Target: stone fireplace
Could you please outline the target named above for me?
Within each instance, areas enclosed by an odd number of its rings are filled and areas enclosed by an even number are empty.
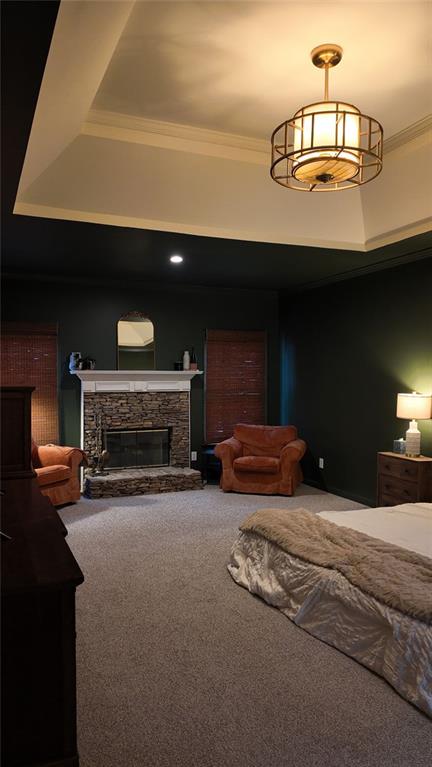
[[[111,456],[108,466],[108,473],[94,476],[88,470],[85,477],[84,492],[90,497],[137,494],[170,490],[189,489],[202,486],[200,472],[190,469],[190,382],[196,371],[94,371],[77,371],[82,383],[81,400],[81,439],[83,449],[90,458],[96,457],[103,449],[107,449]]]

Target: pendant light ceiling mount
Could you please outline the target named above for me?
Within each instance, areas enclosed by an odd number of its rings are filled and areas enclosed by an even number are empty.
[[[311,54],[312,63],[325,72],[324,100],[301,108],[295,113],[294,117],[281,123],[272,134],[272,148],[271,177],[284,187],[305,191],[336,191],[359,186],[375,178],[382,168],[383,128],[374,118],[362,114],[356,106],[345,102],[329,100],[329,70],[341,62],[343,51],[340,45],[325,44],[312,49]]]
[[[330,68],[336,66],[342,60],[343,50],[341,46],[334,44],[325,44],[314,48],[311,52],[311,58],[314,65],[319,68]]]

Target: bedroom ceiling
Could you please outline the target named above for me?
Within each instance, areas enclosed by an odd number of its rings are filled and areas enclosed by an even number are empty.
[[[133,7],[93,102],[96,109],[221,131],[267,140],[275,126],[295,113],[299,106],[321,100],[323,88],[323,75],[311,64],[310,51],[321,42],[336,42],[344,48],[342,63],[330,75],[330,94],[354,104],[383,123],[387,138],[430,113],[430,54],[427,30],[431,20],[429,3],[349,2],[205,2],[137,2]],[[386,39],[386,31],[391,25],[391,39]]]
[[[3,268],[10,272],[101,280],[117,278],[244,287],[293,288],[344,277],[429,254],[430,200],[426,162],[428,96],[425,36],[430,3],[323,3],[115,2],[76,0],[61,4],[54,27],[58,3],[8,3],[3,73],[10,86],[2,90],[8,142],[3,165],[8,202],[3,208]],[[397,138],[388,150],[385,172],[363,192],[311,196],[280,189],[268,176],[268,122],[272,128],[298,106],[321,95],[322,77],[309,61],[309,49],[324,39],[318,23],[326,18],[345,35],[327,34],[345,47],[345,56],[330,87],[393,127]],[[174,271],[167,259],[181,245],[186,262]],[[394,66],[395,43],[404,46],[404,64]],[[381,43],[390,18],[392,22],[392,46]],[[366,33],[370,55],[364,77],[363,40]],[[405,135],[404,114],[418,126]],[[409,183],[408,168],[414,168],[415,187]],[[402,99],[412,104],[412,112],[401,108]],[[43,71],[53,29],[49,58]]]

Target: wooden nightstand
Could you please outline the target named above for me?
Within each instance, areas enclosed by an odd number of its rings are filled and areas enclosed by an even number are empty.
[[[391,452],[378,452],[377,486],[377,506],[391,506],[409,502],[432,502],[432,458],[422,456],[416,457],[409,457]]]

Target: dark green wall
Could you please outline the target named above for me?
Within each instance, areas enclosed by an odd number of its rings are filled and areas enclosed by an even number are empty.
[[[43,322],[58,322],[59,330],[60,435],[64,444],[80,445],[80,383],[76,376],[70,375],[67,366],[70,351],[80,351],[82,355],[95,358],[97,369],[116,369],[116,327],[118,319],[129,311],[140,310],[151,318],[155,326],[156,369],[172,370],[174,361],[181,359],[184,349],[194,347],[197,355],[199,368],[203,369],[205,329],[261,329],[267,331],[268,345],[268,422],[277,424],[279,415],[279,372],[278,297],[276,291],[239,290],[190,287],[151,287],[138,283],[108,283],[104,285],[102,280],[96,284],[5,279],[3,283],[3,316],[8,320]],[[196,376],[192,382],[191,402],[192,414],[192,430],[191,449],[197,451],[199,457],[204,437],[204,378]]]
[[[67,283],[16,279],[4,280],[3,312],[5,319],[28,321],[58,321],[59,332],[61,440],[67,444],[79,444],[79,381],[67,371],[68,354],[77,350],[96,359],[98,369],[116,369],[116,322],[121,315],[132,310],[142,310],[155,321],[156,364],[159,369],[171,369],[185,348],[195,347],[200,368],[203,364],[205,328],[264,329],[268,332],[268,423],[296,423],[309,448],[304,462],[305,480],[342,495],[374,504],[377,450],[391,450],[393,439],[403,435],[408,424],[395,418],[396,392],[432,390],[432,257],[392,269],[292,295],[280,295],[280,333],[282,341],[281,395],[279,399],[279,351],[278,298],[276,292],[189,287],[158,287],[137,283]],[[192,449],[199,453],[204,439],[204,380],[196,377],[192,383]],[[420,422],[423,454],[432,455],[432,421]],[[326,460],[323,472],[317,468],[320,455]]]
[[[376,452],[391,449],[393,439],[403,436],[409,424],[396,418],[396,394],[415,390],[425,393],[432,391],[432,257],[416,262],[299,294],[281,296],[282,379],[281,423],[294,422],[309,448],[304,464],[306,480],[341,495],[374,504],[376,485]],[[432,456],[432,421],[422,421],[418,423],[422,434],[422,453]],[[325,459],[324,471],[318,469],[318,457]]]

